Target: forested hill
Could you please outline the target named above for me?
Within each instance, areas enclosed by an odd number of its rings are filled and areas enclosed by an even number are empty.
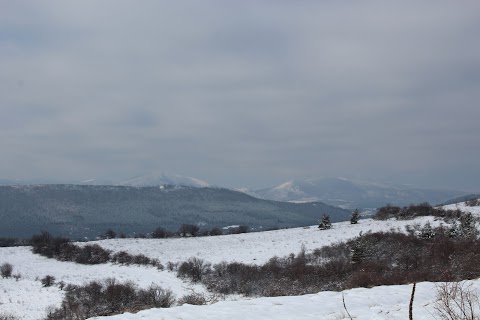
[[[76,238],[97,236],[110,228],[118,232],[129,234],[134,232],[149,233],[159,226],[174,231],[183,223],[198,224],[204,228],[219,227],[234,225],[247,225],[254,228],[276,228],[300,226],[316,224],[321,215],[329,213],[333,222],[346,220],[351,216],[348,211],[319,202],[309,203],[289,203],[257,199],[243,193],[221,188],[201,188],[170,186],[152,187],[102,186],[68,185],[31,185],[29,186],[0,186],[0,237],[28,237],[43,230]]]

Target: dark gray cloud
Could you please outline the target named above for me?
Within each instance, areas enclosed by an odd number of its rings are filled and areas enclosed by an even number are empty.
[[[480,189],[480,171],[475,169],[480,155],[480,107],[480,6],[476,1],[454,2],[384,1],[341,2],[335,1],[138,1],[108,1],[45,2],[17,1],[4,4],[0,13],[0,178],[51,178],[84,180],[91,177],[121,179],[151,171],[166,171],[195,176],[216,184],[232,186],[266,186],[292,177],[327,176],[348,176],[454,188]]]

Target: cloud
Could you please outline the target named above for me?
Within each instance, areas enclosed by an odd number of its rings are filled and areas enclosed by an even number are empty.
[[[471,175],[464,182],[465,188],[480,188],[479,177],[469,168],[479,156],[478,102],[480,97],[480,45],[477,38],[480,31],[480,5],[468,1],[460,6],[447,1],[432,3],[413,1],[393,2],[267,1],[263,2],[185,1],[80,1],[76,2],[48,1],[39,4],[23,1],[7,3],[0,14],[0,128],[2,155],[0,176],[7,178],[67,177],[79,180],[92,177],[121,179],[151,171],[168,171],[197,176],[214,184],[264,186],[291,177],[341,175],[392,179],[426,185],[445,177],[445,183],[463,187],[451,177]]]

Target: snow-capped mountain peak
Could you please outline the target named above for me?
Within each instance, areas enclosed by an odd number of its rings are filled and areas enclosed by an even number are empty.
[[[299,187],[296,185],[295,185],[293,180],[291,180],[276,186],[273,189],[281,191],[280,190],[291,192],[295,192],[299,191]]]
[[[140,187],[145,186],[175,185],[184,186],[197,187],[201,188],[210,186],[210,184],[202,180],[195,178],[174,174],[157,173],[153,173],[137,177],[118,183],[118,185],[123,185]]]
[[[262,198],[274,200],[279,201],[290,201],[294,200],[297,201],[316,201],[317,199],[308,196],[302,189],[294,180],[291,180],[280,184],[270,189],[259,190]]]

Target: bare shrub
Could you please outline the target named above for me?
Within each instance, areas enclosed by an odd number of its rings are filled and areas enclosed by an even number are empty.
[[[175,297],[172,291],[163,289],[156,285],[151,285],[148,289],[139,291],[139,300],[141,300],[145,303],[152,308],[167,308],[172,306],[175,302]]]
[[[71,243],[69,239],[61,237],[54,237],[47,232],[43,231],[41,234],[32,236],[31,241],[33,249],[32,248],[33,253],[39,254],[44,256],[62,261],[72,261],[83,264],[99,264],[108,262],[110,259],[110,251],[104,249],[97,244],[80,247]]]
[[[186,277],[191,279],[194,283],[202,280],[203,275],[210,271],[210,264],[201,259],[193,257],[186,261],[180,264],[177,271],[177,276],[184,278]]]
[[[104,249],[96,243],[92,245],[87,245],[81,249],[75,257],[75,262],[82,264],[100,264],[108,262],[110,259],[110,251]]]
[[[198,233],[200,228],[196,225],[190,224],[182,224],[178,231],[178,234],[179,232],[180,236],[185,237],[189,236],[193,237],[197,236],[197,232]]]
[[[480,206],[480,199],[472,199],[465,201],[465,205],[468,206],[472,207],[476,206]]]
[[[161,260],[155,259],[151,259],[150,264],[155,267],[159,270],[161,270],[161,271],[165,269],[165,266],[159,261]]]
[[[132,263],[133,261],[133,256],[128,253],[125,251],[120,251],[112,255],[111,260],[111,262],[117,263],[123,265],[128,265]]]
[[[61,281],[57,283],[57,284],[60,289],[61,290],[63,290],[64,289],[66,285],[64,281]]]
[[[472,279],[480,277],[480,269],[477,264],[480,259],[480,240],[475,238],[450,237],[447,229],[437,228],[433,230],[434,236],[427,237],[415,232],[407,234],[394,230],[374,233],[368,232],[352,240],[317,249],[310,254],[302,250],[296,255],[292,254],[286,257],[274,257],[263,265],[250,265],[236,262],[230,263],[223,262],[210,267],[195,266],[193,261],[184,262],[178,268],[178,276],[188,278],[196,282],[200,281],[214,292],[221,294],[242,294],[248,296],[264,296],[297,295],[328,290],[342,290],[357,287],[371,287],[381,285],[395,285],[426,281],[436,282],[445,281],[457,281],[463,279]]]
[[[154,238],[158,238],[156,239],[164,238],[168,238],[173,236],[174,235],[170,232],[161,227],[158,227],[152,232],[151,237]]]
[[[16,320],[19,318],[14,315],[9,313],[0,313],[0,320]]]
[[[173,271],[173,270],[177,269],[178,263],[174,263],[170,261],[168,262],[167,263],[167,268],[169,271]]]
[[[230,234],[238,234],[247,233],[249,229],[249,227],[245,225],[241,225],[239,226],[230,228],[229,231]]]
[[[29,241],[25,239],[14,238],[4,237],[0,237],[0,247],[9,247],[26,246],[30,245]]]
[[[67,238],[61,237],[55,237],[50,234],[44,230],[41,234],[32,236],[31,242],[33,249],[33,253],[40,254],[49,258],[58,258],[64,246],[68,244],[71,241]]]
[[[0,266],[0,273],[3,278],[8,278],[12,276],[13,268],[12,264],[8,263],[5,263]]]
[[[205,294],[193,292],[193,293],[184,296],[178,300],[178,305],[188,304],[193,305],[205,305],[208,303],[208,299],[205,295]]]
[[[373,218],[379,220],[385,220],[391,218],[402,219],[400,220],[412,219],[418,216],[433,216],[440,217],[446,220],[456,219],[460,217],[463,213],[459,210],[449,210],[441,208],[436,208],[425,202],[415,205],[411,205],[407,207],[400,207],[388,205],[384,207],[378,208],[376,213]]]
[[[65,289],[66,293],[64,299],[60,308],[50,311],[47,317],[48,320],[70,320],[85,319],[98,316],[106,316],[130,312],[137,312],[141,310],[153,308],[170,307],[175,303],[175,298],[170,290],[164,290],[157,286],[152,286],[147,289],[137,289],[132,282],[120,283],[113,279],[108,279],[103,282],[93,281],[83,286],[68,285]]]
[[[378,208],[376,213],[374,216],[375,219],[382,220],[386,220],[390,218],[398,216],[401,210],[401,208],[396,206],[392,206],[388,204],[384,207]]]
[[[211,236],[215,236],[222,235],[223,233],[222,229],[221,229],[217,227],[213,227],[209,232],[208,234]]]
[[[480,304],[477,292],[464,282],[452,282],[438,285],[437,288],[437,301],[434,308],[439,318],[445,320],[475,320],[480,319]]]
[[[107,229],[109,230],[106,230],[104,234],[101,237],[105,239],[113,239],[117,237],[117,233],[112,229]]]
[[[52,286],[55,282],[55,277],[50,275],[48,275],[46,276],[40,280],[42,284],[43,287],[48,287]]]

